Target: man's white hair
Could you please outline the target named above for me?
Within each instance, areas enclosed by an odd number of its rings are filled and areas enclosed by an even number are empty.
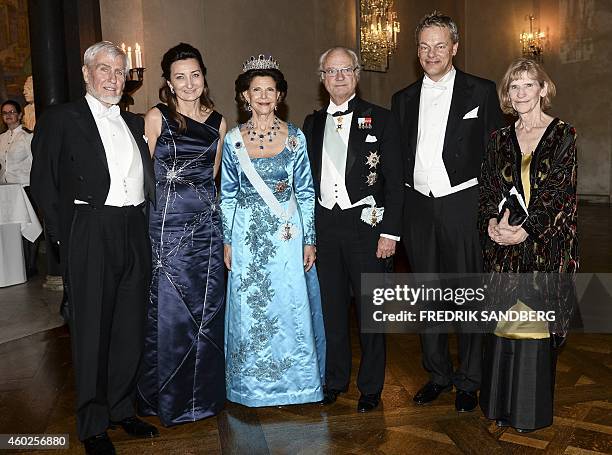
[[[109,41],[102,41],[96,43],[92,45],[85,51],[84,56],[84,65],[88,67],[92,66],[98,53],[102,52],[106,53],[114,58],[118,56],[122,56],[124,63],[124,74],[127,75],[128,69],[128,65],[127,56],[120,47],[113,43]]]
[[[355,51],[349,48],[341,46],[335,46],[323,52],[319,58],[319,73],[322,81],[325,77],[324,70],[324,65],[327,58],[332,52],[337,51],[342,51],[346,53],[351,59],[353,68],[355,68],[355,77],[359,80],[360,73],[361,67],[359,63],[359,59]]]

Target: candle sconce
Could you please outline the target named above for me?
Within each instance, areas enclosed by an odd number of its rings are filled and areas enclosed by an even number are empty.
[[[145,67],[139,68],[133,68],[129,70],[128,77],[125,82],[123,94],[121,100],[119,101],[119,105],[122,110],[129,111],[129,106],[134,105],[134,100],[132,94],[136,92],[143,84],[144,75]]]

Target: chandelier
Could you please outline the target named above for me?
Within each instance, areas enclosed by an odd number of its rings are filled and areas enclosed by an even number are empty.
[[[546,39],[545,34],[538,29],[535,33],[533,29],[533,23],[535,19],[534,15],[525,16],[529,19],[529,32],[522,31],[519,38],[522,46],[522,53],[523,57],[532,59],[541,63],[543,57],[544,48]]]
[[[389,65],[389,57],[397,50],[397,35],[400,31],[400,24],[397,18],[397,14],[393,8],[393,0],[357,0],[359,3],[358,26],[359,32],[359,48],[362,66],[362,70],[373,71],[386,72]]]

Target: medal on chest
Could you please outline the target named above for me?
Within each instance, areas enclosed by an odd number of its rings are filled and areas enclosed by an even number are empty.
[[[342,128],[343,124],[344,116],[339,116],[335,118],[336,124],[336,128],[338,132],[343,129]]]
[[[288,221],[281,225],[279,232],[279,236],[282,241],[288,241],[292,239],[296,234],[296,227]]]

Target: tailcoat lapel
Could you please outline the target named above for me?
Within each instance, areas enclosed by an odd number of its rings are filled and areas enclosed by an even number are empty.
[[[312,135],[313,137],[313,141],[314,159],[312,165],[313,169],[312,170],[317,187],[320,183],[321,177],[322,155],[326,118],[327,114],[325,108],[318,111],[314,114]]]
[[[356,101],[352,119],[347,150],[347,157],[345,173],[345,179],[347,178],[354,164],[360,153],[361,145],[364,144],[366,137],[370,130],[365,128],[358,128],[358,118],[371,117],[371,107],[366,105],[364,106],[360,99],[356,99]],[[372,119],[372,124],[378,120],[376,119]]]
[[[447,149],[449,143],[453,138],[463,118],[468,109],[468,104],[471,98],[473,90],[473,86],[469,85],[465,76],[461,71],[457,70],[453,90],[453,94],[451,102],[444,141],[444,146],[443,150]]]
[[[420,83],[411,94],[407,96],[406,103],[407,103],[406,118],[405,122],[409,122],[410,126],[406,132],[408,135],[408,143],[410,146],[409,151],[414,158],[416,154],[419,118],[420,98],[422,86],[422,78]]]
[[[81,97],[76,103],[76,110],[74,113],[74,123],[80,128],[84,134],[84,136],[92,145],[94,153],[102,162],[104,165],[106,170],[108,171],[108,163],[102,140],[92,113],[84,97]]]

